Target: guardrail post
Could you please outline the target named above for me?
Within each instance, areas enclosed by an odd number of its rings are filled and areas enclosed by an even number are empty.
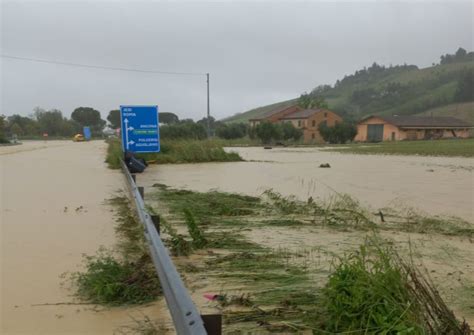
[[[158,215],[151,215],[151,218],[156,229],[159,235],[160,233],[161,235],[160,228],[160,216]]]
[[[218,314],[211,314],[207,315],[201,315],[204,324],[204,328],[206,329],[208,335],[221,335],[222,333],[222,315]]]
[[[137,189],[138,187],[138,191],[143,201],[144,199],[144,187],[142,187],[138,186]]]

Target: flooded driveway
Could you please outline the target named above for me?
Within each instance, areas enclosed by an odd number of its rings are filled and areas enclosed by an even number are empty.
[[[139,183],[150,186],[154,183],[161,183],[176,187],[202,191],[211,189],[255,195],[261,194],[265,190],[271,188],[285,195],[294,195],[302,199],[309,197],[327,199],[337,193],[347,193],[374,209],[390,206],[396,207],[413,208],[427,213],[458,216],[470,221],[474,220],[474,158],[403,156],[360,155],[333,153],[316,148],[276,148],[268,150],[258,147],[249,148],[229,148],[225,150],[238,152],[247,162],[213,163],[151,166],[145,174],[138,177]],[[329,163],[331,168],[319,168],[322,163]]]

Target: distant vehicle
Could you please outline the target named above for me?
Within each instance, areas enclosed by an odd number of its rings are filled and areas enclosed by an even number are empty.
[[[76,142],[81,142],[85,141],[84,135],[82,134],[77,134],[73,137],[73,141]]]

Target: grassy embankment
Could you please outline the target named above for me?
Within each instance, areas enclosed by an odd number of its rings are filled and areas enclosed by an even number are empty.
[[[370,143],[349,144],[341,147],[336,146],[324,150],[336,152],[360,154],[376,154],[399,155],[414,155],[427,156],[474,157],[474,139],[465,139],[461,140],[443,140],[421,141],[400,141],[392,142]]]
[[[222,143],[214,141],[210,141],[204,140],[200,141],[196,140],[170,140],[161,142],[161,152],[154,154],[140,154],[139,157],[143,157],[148,161],[160,164],[198,163],[207,162],[218,162],[241,161],[243,160],[237,153],[227,152],[223,148]],[[108,146],[106,160],[110,168],[115,169],[120,168],[120,160],[123,156],[123,154],[120,141],[116,139],[108,140]]]
[[[155,205],[154,211],[162,211],[163,235],[189,285],[208,286],[206,290],[221,289],[214,302],[223,309],[227,330],[242,330],[258,332],[296,332],[310,329],[314,334],[329,333],[342,333],[361,334],[374,333],[397,334],[468,334],[467,326],[457,321],[431,283],[413,263],[400,256],[390,242],[377,237],[379,231],[415,232],[457,236],[474,236],[474,228],[471,224],[454,218],[427,217],[411,212],[407,214],[385,209],[383,223],[348,196],[340,196],[327,203],[318,203],[310,199],[306,202],[284,197],[270,189],[259,198],[213,191],[204,193],[173,189],[157,184],[157,192],[148,197],[149,204]],[[334,260],[331,267],[322,269],[320,261],[308,256],[306,251],[292,251],[265,247],[250,240],[249,235],[258,234],[258,228],[285,227],[295,230],[304,227],[322,227],[340,232],[355,231],[368,232],[371,236],[360,248]],[[197,252],[200,256],[194,256],[191,263],[184,256]]]

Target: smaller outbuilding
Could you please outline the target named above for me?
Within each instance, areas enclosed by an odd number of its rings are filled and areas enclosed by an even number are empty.
[[[357,134],[354,141],[367,142],[394,141],[403,140],[421,140],[450,138],[468,138],[470,135],[470,131],[473,127],[471,124],[453,117],[406,116],[368,116],[360,121],[357,126]]]

